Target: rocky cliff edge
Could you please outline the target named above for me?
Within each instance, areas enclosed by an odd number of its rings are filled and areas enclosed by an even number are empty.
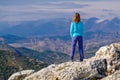
[[[99,80],[97,79],[102,80],[120,80],[120,43],[114,43],[110,44],[111,45],[101,47],[96,53],[95,56],[88,59],[86,59],[82,62],[66,62],[59,64],[53,64],[45,68],[44,68],[37,72],[34,72],[30,70],[26,70],[25,72],[25,70],[17,73],[14,73],[13,76],[12,74],[8,80]],[[24,72],[23,74],[17,74],[20,73],[21,73]]]

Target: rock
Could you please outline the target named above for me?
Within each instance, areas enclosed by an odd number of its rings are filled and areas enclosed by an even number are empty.
[[[106,59],[107,61],[107,68],[106,75],[109,75],[115,72],[116,69],[120,68],[119,66],[120,64],[120,43],[114,43],[109,46],[104,46],[99,49],[96,53],[95,58],[98,59]]]
[[[97,69],[98,73],[104,76],[107,74],[105,74],[107,69],[107,64],[106,59],[102,59],[100,60],[96,60],[91,63],[92,70],[93,69]]]
[[[8,80],[21,80],[27,76],[28,76],[33,73],[34,73],[34,70],[25,70],[15,73],[11,76],[10,77]]]
[[[111,75],[108,76],[100,80],[120,80],[120,70],[117,71]]]
[[[114,43],[108,46],[104,46],[102,47],[97,51],[95,56],[91,58],[87,59],[86,59],[82,62],[66,62],[59,64],[53,64],[45,68],[40,70],[40,71],[33,73],[30,75],[25,77],[23,80],[95,80],[99,79],[106,80],[120,80],[119,77],[120,79],[120,43]],[[13,80],[12,78],[11,80]]]
[[[75,71],[77,71],[77,68],[79,68],[80,73],[82,70],[82,68],[80,67],[75,67],[78,66],[83,65],[81,63],[75,62],[71,63],[73,62],[65,62],[67,63],[63,63],[59,65],[55,65],[51,67],[51,66],[41,70],[41,71],[38,72],[32,75],[25,78],[24,80],[74,80],[78,75],[78,71],[76,75]],[[73,67],[75,68],[70,68]],[[83,74],[82,76],[84,76]]]
[[[83,62],[67,62],[57,65],[52,65],[44,69],[40,70],[40,71],[35,73],[30,76],[27,77],[23,80],[88,80],[96,78],[100,78],[103,77],[103,73],[105,72],[100,72],[100,70],[104,71],[105,70],[106,72],[106,66],[105,68],[106,62],[105,60],[97,60],[98,63],[95,63],[97,61],[92,61],[91,59],[90,63],[88,60],[84,60]],[[92,67],[94,63],[98,66],[95,67]],[[93,63],[92,65],[89,64]]]

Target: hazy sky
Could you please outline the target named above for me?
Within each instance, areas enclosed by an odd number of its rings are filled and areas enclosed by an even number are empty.
[[[45,19],[56,18],[66,18],[70,19],[74,13],[74,12],[78,12],[80,13],[82,18],[96,17],[106,19],[110,19],[114,17],[119,17],[120,19],[120,0],[0,0],[0,21],[16,21],[33,20]]]

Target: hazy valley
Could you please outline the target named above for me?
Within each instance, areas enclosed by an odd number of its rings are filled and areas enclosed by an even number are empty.
[[[0,24],[1,28],[0,26],[1,39],[10,45],[14,47],[25,47],[30,49],[35,50],[39,52],[50,51],[58,52],[68,54],[70,53],[71,45],[71,39],[69,35],[69,31],[71,19],[58,18],[57,19],[47,20],[28,21],[20,22],[13,22],[9,23],[5,22]],[[84,24],[85,31],[84,38],[84,47],[85,53],[93,53],[101,46],[109,44],[113,42],[119,41],[120,37],[120,19],[116,17],[110,20],[104,20],[93,17],[94,18],[84,19],[82,20]],[[87,55],[86,54],[86,58],[92,56],[88,56],[91,55],[91,54]]]

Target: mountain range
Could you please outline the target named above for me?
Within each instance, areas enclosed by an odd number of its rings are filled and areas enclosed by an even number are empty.
[[[86,21],[85,22],[85,28],[86,32],[90,31],[94,32],[98,31],[107,32],[108,34],[108,32],[112,33],[113,31],[113,33],[118,32],[119,34],[120,30],[120,19],[115,17],[116,18],[114,18],[111,20],[104,20],[100,19],[93,17],[95,18],[91,18]]]
[[[57,19],[45,20],[28,21],[16,22],[1,22],[0,25],[0,33],[1,35],[12,34],[19,36],[37,36],[35,35],[40,36],[59,35],[67,35],[69,34],[69,30],[71,21],[70,19],[58,18]],[[99,32],[97,31],[101,32],[112,33],[120,34],[120,19],[115,17],[116,18],[114,18],[110,20],[109,20],[105,19],[107,20],[96,18],[97,17],[93,17],[88,19],[83,19],[82,21],[84,22],[85,32],[85,33],[88,32]]]
[[[1,33],[0,37],[4,39],[6,43],[10,44],[11,45],[14,47],[19,47],[24,50],[30,51],[25,48],[27,48],[32,49],[39,52],[34,52],[40,54],[44,53],[47,55],[47,53],[49,53],[51,57],[57,53],[58,54],[58,53],[62,55],[63,54],[67,54],[66,56],[68,60],[68,55],[70,52],[70,48],[71,44],[70,45],[71,39],[69,33],[69,29],[71,20],[70,19],[66,19],[60,18],[59,19],[43,20],[31,21],[17,22],[5,23],[5,22],[0,24],[0,33]],[[82,20],[84,24],[85,28],[84,42],[84,46],[85,52],[89,54],[88,57],[92,56],[98,48],[104,45],[110,44],[110,43],[118,41],[120,37],[120,19],[116,17],[110,20],[107,20],[99,19],[95,17],[91,18]],[[44,60],[49,63],[54,63],[54,59],[51,58],[52,61],[49,62],[44,58],[48,56],[45,56],[44,56],[43,60]],[[66,58],[62,56],[57,59],[65,59]],[[93,53],[91,56],[91,54],[88,53]],[[37,56],[40,60],[39,56]],[[60,56],[61,55],[59,55],[56,56]],[[34,58],[36,58],[35,55]]]

